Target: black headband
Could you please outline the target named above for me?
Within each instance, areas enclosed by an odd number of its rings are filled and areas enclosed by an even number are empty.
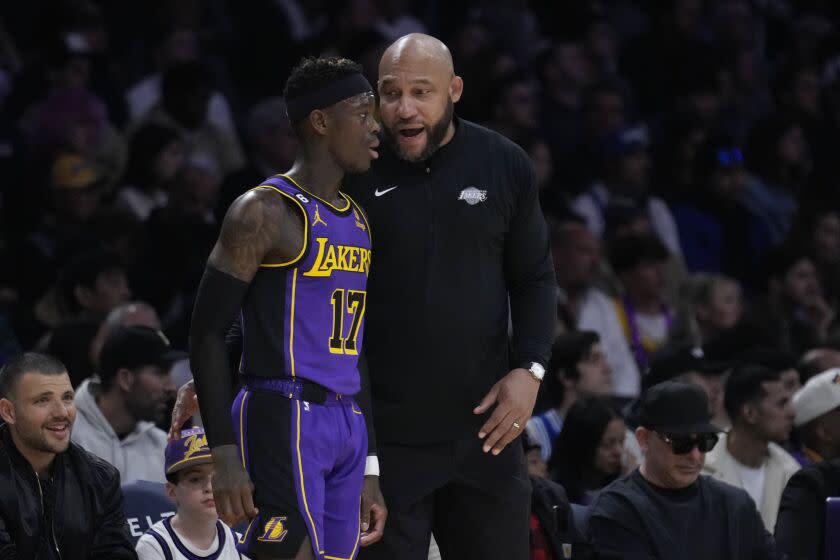
[[[312,110],[325,108],[345,99],[367,92],[372,92],[373,88],[365,77],[360,73],[353,73],[313,91],[301,94],[297,97],[285,100],[286,104],[287,114],[291,123],[295,123],[307,117]]]

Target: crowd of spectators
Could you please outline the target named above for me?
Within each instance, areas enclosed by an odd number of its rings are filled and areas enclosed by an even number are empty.
[[[114,464],[126,480],[161,475],[168,407],[176,387],[190,376],[184,350],[196,288],[225,210],[239,194],[292,165],[297,147],[280,94],[290,68],[302,55],[338,54],[360,61],[373,84],[383,48],[407,32],[429,32],[447,43],[466,86],[455,113],[511,138],[531,156],[550,232],[558,289],[556,343],[537,407],[523,437],[534,476],[559,483],[572,503],[592,505],[598,538],[612,527],[622,492],[646,494],[645,485],[662,482],[680,442],[644,423],[663,382],[678,383],[666,395],[698,401],[683,385],[703,389],[710,423],[725,432],[703,453],[710,439],[694,438],[689,467],[746,492],[763,526],[794,557],[809,557],[799,542],[822,543],[817,520],[803,524],[806,495],[817,504],[840,461],[840,390],[840,257],[840,160],[832,147],[840,134],[840,4],[827,0],[583,0],[574,2],[481,0],[465,3],[395,0],[297,0],[104,2],[93,0],[36,0],[0,4],[0,363],[28,349],[50,353],[67,366],[80,411],[74,437]],[[743,509],[742,497],[720,492],[725,508]],[[760,525],[741,540],[762,551]],[[119,448],[124,465],[104,455]]]

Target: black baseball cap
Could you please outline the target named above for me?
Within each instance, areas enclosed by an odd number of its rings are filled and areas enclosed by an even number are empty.
[[[106,339],[101,350],[99,364],[99,376],[106,378],[110,378],[121,368],[133,369],[151,365],[157,365],[165,369],[177,361],[186,357],[188,353],[173,349],[167,337],[159,330],[145,326],[133,326],[129,327],[117,327]]]
[[[636,414],[637,425],[668,434],[688,434],[717,433],[723,430],[710,423],[711,418],[709,412],[707,395],[702,389],[692,384],[678,381],[667,381],[650,387],[641,397]]]
[[[696,372],[706,376],[719,376],[730,370],[733,364],[720,360],[711,360],[706,357],[702,348],[698,347],[685,346],[662,352],[654,357],[649,370],[642,379],[642,386],[643,390],[663,382],[668,381],[688,372]]]

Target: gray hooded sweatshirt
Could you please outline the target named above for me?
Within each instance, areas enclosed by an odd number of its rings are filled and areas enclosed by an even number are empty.
[[[86,450],[100,457],[118,469],[122,485],[137,480],[165,482],[164,467],[164,453],[167,441],[167,434],[151,422],[139,421],[133,430],[121,441],[97,405],[95,398],[100,389],[100,382],[94,378],[88,378],[78,387],[75,397],[77,416],[71,432],[71,440]]]

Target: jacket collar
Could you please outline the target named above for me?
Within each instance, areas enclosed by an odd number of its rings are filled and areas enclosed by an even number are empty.
[[[10,458],[12,464],[17,472],[26,476],[33,484],[37,475],[29,462],[20,452],[12,439],[10,427],[3,422],[0,426],[0,445]],[[56,455],[51,468],[53,473],[60,469],[63,463],[63,452]]]

